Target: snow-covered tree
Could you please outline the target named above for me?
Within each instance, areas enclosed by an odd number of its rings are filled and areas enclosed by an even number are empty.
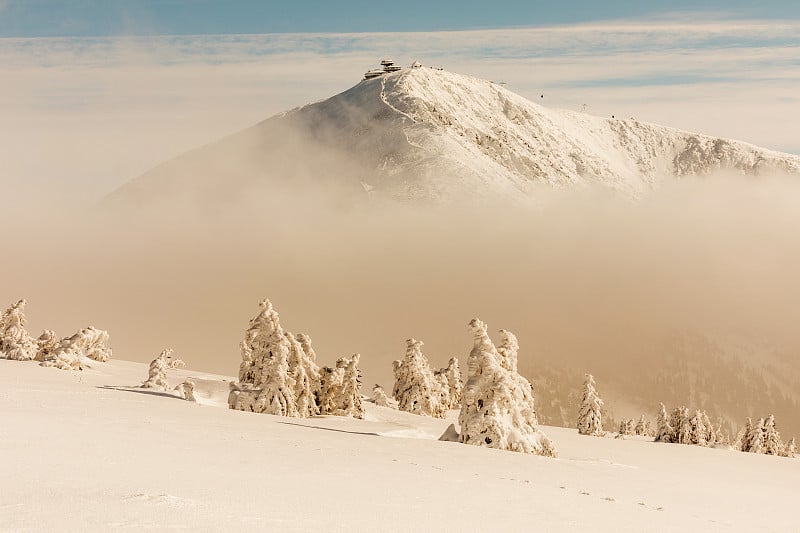
[[[278,314],[269,300],[264,300],[259,303],[260,311],[251,321],[241,345],[242,359],[238,386],[240,391],[252,391],[243,396],[250,399],[257,390],[256,397],[252,405],[247,405],[247,409],[256,412],[284,416],[299,416],[294,391],[294,380],[289,371],[289,360],[292,344],[282,328]]]
[[[174,391],[176,392],[179,397],[187,401],[196,402],[196,399],[194,395],[194,382],[187,380],[175,387]]]
[[[703,421],[703,414],[701,411],[697,410],[693,416],[689,419],[688,426],[688,434],[684,443],[702,446],[708,446],[707,435],[707,430]]]
[[[319,401],[320,413],[339,416],[351,416],[355,418],[364,418],[364,412],[360,391],[361,383],[359,366],[360,354],[355,354],[350,358],[343,357],[338,359],[335,367],[321,367],[320,372],[320,384]]]
[[[24,312],[26,304],[26,300],[22,299],[9,307],[0,317],[0,358],[23,361],[31,360],[36,357],[38,346],[37,342],[30,336],[25,327],[26,319]]]
[[[83,349],[81,343],[81,337],[77,333],[69,337],[53,342],[55,335],[50,331],[46,330],[40,337],[40,348],[37,354],[41,366],[56,368],[63,370],[83,370]]]
[[[636,424],[634,431],[635,435],[640,436],[650,436],[650,421],[646,419],[643,413],[640,418]]]
[[[661,402],[657,419],[657,426],[655,440],[661,442],[665,442],[667,443],[672,442],[672,438],[674,430],[670,423],[670,420],[667,414],[665,405]]]
[[[433,379],[438,396],[437,402],[440,407],[444,413],[449,407],[451,403],[449,385],[447,380],[447,376],[443,373],[443,369],[433,371]]]
[[[49,331],[45,331],[39,339],[39,352],[36,357],[41,360],[40,366],[53,367],[65,370],[83,370],[84,366],[90,365],[91,361],[106,362],[112,357],[112,351],[107,345],[109,336],[107,332],[91,326],[81,330],[69,337],[64,338],[55,343],[55,335]]]
[[[109,339],[109,335],[107,331],[97,329],[93,325],[78,332],[79,338],[79,343],[82,349],[84,357],[100,362],[106,362],[112,358],[112,350],[107,346]]]
[[[339,408],[342,412],[342,416],[350,416],[361,419],[364,417],[364,411],[361,399],[361,373],[358,364],[360,360],[360,354],[355,354],[350,358],[342,358],[345,370],[342,390],[340,394]]]
[[[528,398],[531,394],[530,384],[511,367],[509,355],[501,355],[489,337],[486,325],[476,317],[469,324],[474,343],[468,359],[468,378],[464,387],[459,422],[461,429],[459,438],[462,443],[514,451],[555,457],[557,453],[552,443],[537,427],[534,405]],[[504,342],[510,341],[510,337],[504,334]]]
[[[501,356],[501,364],[507,371],[517,372],[519,343],[517,337],[509,331],[505,330],[500,330],[501,342],[497,349],[498,354]]]
[[[707,446],[713,446],[717,441],[717,433],[706,412],[707,411],[701,411],[701,420],[705,429],[705,433],[704,436]]]
[[[44,330],[43,332],[37,340],[37,352],[35,360],[39,362],[50,361],[55,358],[55,353],[60,343],[60,340],[52,330]]]
[[[746,420],[745,426],[739,433],[737,440],[736,448],[743,452],[749,452],[751,447],[750,439],[753,433],[753,427],[752,420],[749,416]]]
[[[587,373],[585,376],[581,402],[579,407],[577,427],[580,435],[603,436],[601,409],[604,403],[597,394],[595,381],[592,375]]]
[[[454,357],[449,360],[448,366],[441,370],[447,380],[449,404],[448,409],[454,409],[460,406],[462,397],[463,385],[462,376],[457,357]]]
[[[311,343],[310,338],[300,333],[297,338],[290,332],[285,333],[290,347],[288,365],[292,380],[294,384],[293,391],[298,415],[302,417],[314,416],[319,414],[319,409],[316,398],[319,388],[319,369],[313,358],[305,351],[304,346],[310,347]],[[304,343],[300,342],[299,338],[303,338]],[[315,355],[312,350],[311,355]]]
[[[397,401],[399,409],[416,414],[439,418],[443,418],[449,405],[449,389],[445,390],[442,386],[448,381],[444,375],[444,381],[437,379],[421,349],[424,343],[415,339],[411,338],[406,340],[406,353],[404,359],[394,362],[395,383],[393,389],[393,395]],[[443,399],[446,403],[442,403]]]
[[[782,455],[785,457],[792,458],[796,457],[797,452],[797,448],[794,436],[788,442],[784,448]]]
[[[747,443],[747,450],[743,449],[742,451],[746,451],[752,453],[765,453],[765,421],[762,417],[756,424],[753,424],[746,439]]]
[[[397,409],[396,404],[390,400],[382,386],[376,383],[373,388],[373,401],[377,406],[386,407],[390,408]]]
[[[684,406],[673,408],[670,418],[669,424],[672,429],[672,433],[669,442],[681,444],[691,444],[693,431],[692,417],[690,416],[689,409]]]
[[[172,349],[166,349],[161,352],[161,354],[150,363],[148,373],[148,378],[142,385],[143,388],[152,388],[166,391],[168,389],[168,385],[166,373],[168,368],[168,361],[171,357]]]
[[[178,369],[185,368],[186,364],[182,359],[178,358],[173,358],[168,361],[168,368],[171,369]]]
[[[776,428],[774,415],[770,414],[764,424],[764,448],[763,453],[770,455],[774,455],[778,456],[783,454],[784,450],[784,446],[780,434]]]

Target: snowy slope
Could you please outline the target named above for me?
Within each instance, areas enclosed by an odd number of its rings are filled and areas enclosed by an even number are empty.
[[[173,195],[218,202],[254,186],[276,186],[307,179],[314,183],[332,182],[353,192],[363,192],[364,188],[402,200],[449,201],[460,195],[516,197],[534,194],[537,187],[602,186],[636,198],[658,186],[663,180],[707,173],[720,169],[755,175],[770,172],[800,173],[800,157],[759,148],[745,143],[684,132],[635,120],[608,119],[569,111],[550,109],[533,103],[495,83],[441,70],[414,68],[364,81],[329,99],[284,113],[245,131],[166,163],[125,186],[114,196],[148,202]]]
[[[129,389],[147,376],[146,365],[112,360],[79,374],[44,368],[32,363],[0,360],[0,531],[112,531],[118,529],[152,530],[229,531],[245,528],[255,531],[673,531],[795,531],[800,460],[678,445],[657,444],[637,437],[624,440],[581,437],[571,429],[544,428],[561,452],[557,460],[434,440],[452,419],[435,420],[368,405],[367,421],[330,417],[290,419],[224,409],[227,384],[222,377],[182,370],[169,370],[171,384],[192,376],[203,402],[199,405],[141,389]]]

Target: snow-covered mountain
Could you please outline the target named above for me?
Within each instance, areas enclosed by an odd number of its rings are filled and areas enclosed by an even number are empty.
[[[165,163],[123,187],[115,196],[133,198],[146,202],[175,195],[207,200],[233,199],[253,186],[281,186],[304,179],[406,200],[446,202],[456,196],[523,195],[534,193],[537,187],[558,188],[577,186],[601,186],[635,198],[656,187],[666,179],[705,174],[720,169],[755,175],[775,171],[800,174],[800,158],[739,142],[680,131],[631,119],[609,119],[571,111],[551,109],[538,105],[493,82],[430,68],[410,68],[363,81],[337,96],[275,116],[249,129]]]

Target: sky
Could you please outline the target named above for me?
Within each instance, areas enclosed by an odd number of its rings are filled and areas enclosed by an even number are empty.
[[[800,139],[793,125],[800,122],[800,2],[768,0],[758,3],[729,1],[651,3],[622,1],[534,2],[515,1],[477,2],[256,2],[76,0],[68,1],[0,0],[0,170],[0,208],[25,199],[92,202],[161,162],[249,126],[281,111],[332,96],[352,86],[385,55],[407,65],[413,61],[507,84],[507,88],[541,104],[604,116],[630,117],[692,131],[742,140],[777,150],[800,154]]]
[[[325,1],[245,0],[220,1],[196,0],[0,0],[0,37],[87,36],[173,34],[253,34],[283,32],[350,32],[429,31],[513,27],[573,23],[624,18],[639,18],[675,12],[717,12],[727,17],[777,19],[800,16],[800,4],[792,0],[764,0],[759,2],[732,0],[645,2],[638,0],[575,0],[568,2],[533,0],[497,0],[489,3],[484,0],[407,0],[400,2],[383,2],[372,0]]]

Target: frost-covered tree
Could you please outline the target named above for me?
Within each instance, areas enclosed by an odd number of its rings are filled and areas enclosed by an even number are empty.
[[[703,420],[703,414],[701,411],[697,410],[693,416],[689,419],[688,426],[688,434],[684,443],[702,446],[708,446],[707,435],[707,430]]]
[[[433,379],[438,396],[437,402],[443,412],[446,412],[451,403],[449,386],[446,375],[443,372],[443,370],[433,370]]]
[[[54,341],[56,335],[51,331],[46,330],[39,338],[39,350],[36,354],[41,366],[56,368],[63,370],[83,370],[83,350],[81,344],[81,337],[77,333],[70,337]]]
[[[737,438],[736,448],[743,452],[749,452],[751,447],[750,439],[752,435],[753,427],[752,420],[749,416],[746,420],[745,426],[740,432]]]
[[[176,392],[179,397],[187,401],[196,402],[196,399],[194,395],[194,382],[187,380],[175,387],[174,391]]]
[[[764,453],[768,455],[774,455],[778,456],[783,454],[784,450],[784,446],[780,434],[776,428],[774,415],[770,414],[764,424]]]
[[[464,386],[459,421],[461,428],[459,440],[463,443],[500,449],[555,457],[557,453],[551,441],[538,429],[531,391],[530,384],[512,368],[510,355],[501,355],[488,335],[486,325],[477,318],[468,323],[473,336],[473,346],[468,359],[468,379]],[[509,335],[503,335],[504,342],[510,341]]]
[[[344,377],[344,369],[337,365],[333,367],[324,366],[320,368],[320,387],[317,400],[321,415],[332,415],[336,414],[337,406],[337,391],[341,389]]]
[[[666,408],[664,404],[660,403],[659,412],[657,418],[657,426],[655,440],[661,442],[665,442],[667,443],[672,442],[672,438],[674,430],[670,423],[670,420],[667,414]]]
[[[516,381],[517,388],[522,396],[523,403],[528,404],[531,418],[534,425],[538,425],[538,420],[536,412],[532,385],[526,378],[519,374],[517,365],[519,345],[517,338],[512,332],[505,330],[499,330],[501,342],[497,349],[498,353],[501,357],[501,364],[505,370],[510,372],[510,377]]]
[[[342,412],[342,416],[350,416],[361,419],[364,417],[364,411],[361,399],[361,373],[358,364],[360,360],[360,354],[355,354],[350,358],[342,358],[345,370],[342,390],[339,396],[339,408]]]
[[[449,360],[448,366],[441,370],[447,380],[449,404],[448,409],[454,409],[460,406],[462,397],[463,385],[462,376],[457,357],[454,357]]]
[[[37,353],[35,359],[37,362],[52,361],[55,357],[55,353],[59,346],[60,340],[52,330],[44,330],[43,332],[37,340]]]
[[[406,353],[403,359],[394,362],[395,383],[393,389],[393,394],[398,403],[398,409],[420,415],[430,416],[436,418],[443,418],[449,405],[449,388],[445,390],[443,386],[448,382],[445,375],[443,381],[437,378],[432,370],[428,361],[421,349],[424,343],[415,339],[411,338],[406,340]]]
[[[390,408],[397,409],[396,404],[392,402],[381,385],[375,384],[373,388],[373,401],[377,406]]]
[[[505,330],[500,330],[501,342],[499,346],[497,346],[497,351],[501,357],[501,364],[504,369],[514,372],[517,372],[518,366],[518,357],[519,343],[517,337],[509,331]]]
[[[112,350],[107,346],[109,341],[109,332],[97,329],[93,325],[78,332],[79,339],[79,343],[82,349],[84,357],[100,362],[106,362],[110,360],[112,356]]]
[[[695,434],[696,423],[688,408],[684,406],[678,408],[680,422],[677,427],[678,427],[675,442],[682,444],[695,444],[694,440]],[[703,427],[703,433],[705,431]]]
[[[23,361],[31,360],[36,357],[38,346],[37,342],[30,336],[25,327],[26,319],[24,312],[26,304],[26,300],[22,299],[9,307],[0,317],[0,358]]]
[[[705,429],[705,433],[704,436],[707,446],[712,446],[717,443],[717,432],[710,420],[710,419],[705,411],[701,411],[701,420]]]
[[[584,435],[599,436],[603,436],[602,419],[601,410],[603,403],[596,391],[596,386],[595,381],[592,375],[587,373],[585,378],[580,406],[579,406],[577,427],[580,434]]]
[[[650,436],[650,421],[646,419],[643,413],[640,418],[636,424],[634,431],[635,435],[640,436]]]
[[[112,350],[107,345],[109,338],[108,332],[89,326],[69,337],[61,339],[54,348],[45,349],[41,354],[42,361],[40,365],[48,367],[53,367],[65,370],[83,370],[84,366],[89,365],[91,361],[106,362],[112,357]],[[45,332],[40,339],[44,344],[51,345],[50,336],[52,332]]]
[[[765,421],[762,417],[756,424],[753,424],[747,437],[747,449],[742,451],[753,453],[765,453]]]
[[[240,346],[242,359],[239,370],[239,382],[231,386],[228,405],[234,409],[285,416],[309,417],[320,413],[320,372],[310,338],[302,334],[295,335],[283,329],[279,316],[269,300],[264,300],[259,303],[260,311],[251,321]]]
[[[355,418],[364,418],[364,412],[360,391],[361,383],[359,366],[360,354],[355,354],[350,358],[343,357],[338,359],[335,367],[321,367],[320,372],[320,384],[319,401],[320,413],[339,416],[351,416]]]
[[[269,300],[264,300],[259,303],[260,311],[251,321],[241,345],[242,359],[238,385],[240,391],[249,391],[243,397],[250,399],[255,395],[255,400],[246,408],[255,412],[284,416],[299,416],[294,391],[294,380],[289,371],[289,360],[292,344],[281,326],[279,317]]]
[[[310,347],[311,343],[310,338],[300,333],[297,338],[290,332],[285,333],[290,347],[288,365],[292,380],[294,384],[293,391],[298,415],[302,417],[314,416],[319,414],[319,409],[316,398],[319,388],[319,369],[312,356],[305,352],[304,345]],[[300,342],[299,338],[303,338],[304,343]],[[315,355],[312,350],[310,354]]]
[[[797,448],[794,436],[788,442],[784,448],[782,455],[785,457],[792,458],[796,457],[797,452]]]
[[[167,377],[166,373],[168,368],[168,361],[171,357],[172,349],[166,349],[150,363],[148,371],[148,378],[142,385],[143,388],[149,388],[167,391],[168,387]]]

